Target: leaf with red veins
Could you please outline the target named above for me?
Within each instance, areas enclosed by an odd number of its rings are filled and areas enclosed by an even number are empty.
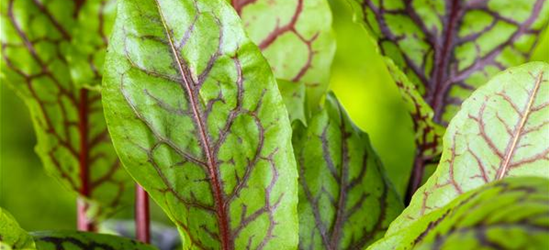
[[[441,162],[433,175],[418,191],[405,211],[393,223],[389,229],[391,233],[405,228],[422,216],[445,205],[462,193],[490,182],[510,176],[542,176],[549,177],[549,145],[546,138],[549,133],[549,63],[533,62],[509,69],[497,75],[484,86],[475,91],[463,104],[461,111],[453,118],[444,137],[444,146]]]
[[[91,221],[97,221],[117,210],[130,201],[133,188],[131,179],[120,166],[107,132],[99,92],[82,88],[71,76],[69,59],[76,63],[79,59],[70,57],[70,51],[74,50],[75,29],[86,29],[77,24],[77,19],[82,15],[77,11],[91,11],[92,7],[104,3],[97,0],[87,1],[77,8],[72,1],[68,2],[32,0],[1,0],[2,12],[0,17],[2,25],[1,48],[1,80],[10,85],[25,101],[30,110],[38,141],[36,149],[48,173],[61,181],[63,185],[78,193],[91,203],[86,206],[94,206],[98,203],[103,205],[89,213]],[[94,61],[102,60],[100,54],[105,52],[97,51]],[[90,37],[102,34],[89,32],[85,34]],[[89,23],[96,23],[97,20],[88,18]],[[100,19],[100,13],[95,14]]]
[[[432,212],[397,232],[388,234],[381,240],[372,245],[368,250],[377,250],[396,249],[400,250],[419,249],[549,249],[549,226],[547,222],[549,218],[549,179],[531,176],[510,178],[487,184],[474,189],[461,195],[445,206]]]
[[[284,104],[269,66],[254,43],[248,39],[237,13],[223,0],[140,0],[142,1],[118,1],[118,14],[107,54],[103,91],[108,125],[116,148],[125,167],[169,216],[181,232],[185,249],[296,249],[298,240],[297,199],[297,172],[291,142],[292,130]]]
[[[329,93],[323,109],[311,117],[308,127],[298,126],[294,131],[293,143],[296,155],[300,177],[300,199],[299,206],[300,228],[300,249],[363,249],[383,236],[390,223],[402,211],[403,207],[398,196],[385,176],[383,166],[371,146],[369,136],[354,125],[345,111],[334,95]]]
[[[401,89],[401,93],[408,104],[414,123],[422,123],[428,126],[416,126],[416,138],[425,137],[429,140],[416,140],[417,147],[414,170],[408,189],[408,199],[421,182],[425,166],[433,163],[433,154],[427,151],[438,143],[439,136],[426,135],[425,127],[430,133],[435,128],[427,124],[438,124],[445,127],[459,109],[462,102],[476,89],[485,83],[499,71],[528,61],[532,52],[539,40],[541,32],[546,28],[549,20],[549,5],[546,0],[524,0],[516,1],[494,0],[453,0],[441,1],[419,0],[352,0],[360,20],[375,38],[382,54],[391,59],[396,65],[392,73],[400,69],[415,88],[414,93]],[[430,105],[429,122],[416,116],[416,106]],[[410,96],[420,96],[421,100]]]
[[[307,89],[308,106],[314,108],[319,105],[320,100],[326,93],[328,89],[329,76],[331,64],[335,51],[335,38],[331,27],[332,17],[328,1],[324,0],[232,0],[231,3],[240,15],[249,36],[259,47],[269,63],[274,73],[277,78],[305,85]]]
[[[88,250],[92,249],[113,250],[121,249],[134,250],[157,250],[157,248],[137,241],[126,238],[113,235],[101,234],[85,232],[67,231],[40,231],[31,233],[36,243],[36,249],[41,250]]]

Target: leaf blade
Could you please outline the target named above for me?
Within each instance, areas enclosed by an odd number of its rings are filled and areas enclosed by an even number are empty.
[[[118,4],[119,11],[107,59],[107,72],[103,82],[108,125],[116,148],[126,168],[170,216],[182,234],[185,249],[198,248],[216,248],[229,249],[250,247],[257,248],[294,248],[298,242],[294,233],[297,229],[297,176],[291,143],[291,129],[286,111],[271,72],[256,46],[246,37],[238,18],[230,6],[221,1],[150,1],[136,3],[123,1]]]
[[[547,176],[547,163],[549,159],[549,149],[543,141],[543,134],[549,133],[549,110],[546,105],[549,88],[548,84],[549,65],[541,62],[534,62],[517,67],[511,68],[499,74],[483,87],[478,90],[463,104],[462,109],[454,118],[450,124],[444,138],[444,149],[440,165],[425,185],[421,187],[413,198],[411,204],[393,224],[389,231],[393,232],[402,228],[433,210],[446,204],[458,195],[471,189],[507,176],[526,176],[530,175]],[[508,124],[515,121],[515,126]],[[489,124],[490,129],[486,129]]]

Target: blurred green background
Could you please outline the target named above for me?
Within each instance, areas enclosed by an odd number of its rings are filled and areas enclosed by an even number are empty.
[[[391,179],[396,183],[395,187],[402,193],[409,174],[414,150],[412,124],[402,102],[397,89],[365,31],[360,25],[354,23],[350,8],[343,0],[331,0],[334,19],[334,28],[337,40],[337,49],[332,68],[331,87],[345,107],[356,124],[369,133],[374,146],[381,158]],[[27,109],[24,104],[5,84],[1,84],[0,107],[0,139],[0,206],[5,208],[15,216],[23,228],[30,230],[61,229],[74,229],[76,221],[75,195],[67,191],[54,180],[46,175],[33,149],[36,141]],[[533,60],[549,61],[549,37],[547,33],[536,50]],[[152,220],[170,223],[157,206],[152,206]],[[132,218],[132,208],[127,208],[117,216],[121,218]]]

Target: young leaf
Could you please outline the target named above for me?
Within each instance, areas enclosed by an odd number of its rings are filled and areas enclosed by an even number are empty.
[[[294,132],[294,144],[300,177],[300,200],[299,204],[300,226],[300,249],[362,249],[384,235],[389,224],[402,210],[402,206],[395,192],[384,175],[382,165],[372,148],[367,134],[361,131],[354,125],[333,94],[329,93],[323,110],[312,117],[308,128],[298,127]]]
[[[256,46],[248,39],[234,10],[223,0],[142,0],[138,1],[119,1],[117,18],[107,58],[103,92],[108,124],[116,148],[127,169],[167,213],[181,231],[185,249],[203,248],[208,249],[291,249],[297,247],[297,173],[291,142],[291,128],[284,105],[269,67]]]
[[[534,62],[517,67],[511,68],[497,75],[465,101],[460,112],[452,120],[444,137],[444,147],[441,162],[435,172],[427,182],[413,197],[410,204],[389,229],[390,233],[406,228],[412,222],[434,210],[445,205],[462,193],[487,183],[509,176],[549,176],[549,145],[546,140],[549,129],[549,63]]]
[[[377,242],[368,249],[375,250],[396,249],[400,250],[409,249],[549,249],[549,222],[549,195],[549,182],[546,178],[528,177],[510,178],[486,185],[462,195],[444,207],[429,214],[414,223],[399,231],[388,235],[383,239]]]
[[[97,52],[100,47],[95,48],[93,56],[87,60],[69,57],[67,51],[73,50],[75,46],[90,46],[73,42],[80,41],[76,37],[85,33],[87,37],[101,37],[100,33],[95,34],[76,20],[80,17],[85,18],[89,25],[94,24],[105,25],[109,23],[100,7],[110,3],[96,0],[61,3],[56,1],[1,0],[2,12],[1,18],[2,28],[1,44],[2,48],[1,73],[2,80],[11,85],[25,101],[30,110],[38,140],[37,151],[43,162],[48,173],[55,177],[72,190],[89,200],[97,201],[105,205],[94,211],[99,216],[107,215],[115,209],[129,201],[131,192],[124,192],[133,188],[130,178],[121,168],[109,139],[98,92],[83,88],[71,78],[68,59],[71,65],[83,64],[93,69],[98,69],[100,64],[94,64],[101,61],[101,52]],[[106,30],[105,26],[100,26],[99,30]]]
[[[31,236],[24,230],[22,229],[12,215],[5,210],[0,207],[0,249],[4,250],[17,249],[35,249],[35,243]]]
[[[158,248],[144,244],[140,242],[112,235],[100,234],[83,232],[61,231],[45,231],[41,232],[35,232],[31,233],[36,242],[36,250],[79,250],[98,249],[113,250],[117,249],[140,250],[154,250]]]
[[[425,166],[435,161],[441,151],[429,152],[439,144],[440,134],[431,134],[435,130],[440,130],[429,124],[439,124],[445,126],[458,110],[462,102],[476,89],[482,85],[496,73],[508,67],[518,65],[529,60],[532,51],[538,41],[541,30],[546,27],[549,19],[549,4],[544,0],[503,1],[499,0],[438,1],[400,0],[353,0],[363,23],[375,37],[382,53],[398,66],[390,70],[396,80],[400,67],[411,84],[397,84],[402,88],[401,92],[409,106],[416,126],[416,138],[417,149],[413,173],[410,181],[407,199],[411,196],[420,185]],[[424,107],[427,103],[433,110],[418,116],[416,107]],[[414,98],[421,95],[422,99]]]
[[[241,17],[248,35],[257,44],[268,61],[276,77],[298,84],[303,84],[307,87],[308,103],[313,107],[317,106],[320,100],[325,94],[328,88],[330,68],[335,51],[335,38],[331,27],[332,23],[332,18],[328,1],[324,0],[231,0],[232,5]]]

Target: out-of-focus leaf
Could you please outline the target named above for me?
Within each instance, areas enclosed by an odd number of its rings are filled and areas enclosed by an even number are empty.
[[[2,34],[0,39],[2,48],[1,75],[2,81],[8,83],[25,101],[30,110],[38,140],[37,151],[48,173],[58,179],[65,186],[78,193],[89,201],[97,201],[105,206],[96,207],[94,202],[87,205],[95,207],[89,210],[91,219],[95,220],[107,215],[128,202],[131,197],[132,184],[131,179],[120,166],[108,135],[101,105],[99,92],[80,87],[89,80],[83,76],[72,79],[70,66],[83,65],[96,70],[93,82],[100,78],[100,68],[104,44],[93,46],[94,50],[89,59],[69,56],[76,46],[83,46],[77,50],[91,47],[90,43],[81,39],[99,39],[107,29],[105,25],[111,22],[112,15],[105,16],[103,6],[110,5],[112,1],[91,0],[87,1],[25,0],[1,0],[2,12],[1,18]],[[100,25],[98,29],[87,28],[84,24],[92,26]]]
[[[31,236],[24,230],[22,229],[12,215],[5,210],[0,208],[0,250],[23,249],[35,249],[35,243]]]
[[[155,247],[136,241],[125,238],[112,235],[100,234],[84,232],[62,231],[45,231],[41,232],[33,232],[30,234],[34,237],[36,244],[36,250],[93,250],[97,249],[106,250],[155,250]]]
[[[333,94],[328,94],[323,110],[313,116],[308,127],[298,127],[294,132],[293,142],[300,175],[300,200],[299,204],[300,226],[300,249],[362,249],[383,236],[389,224],[402,210],[402,205],[394,190],[384,175],[384,170],[377,156],[370,146],[370,141],[367,134],[361,131],[354,125]]]
[[[543,249],[549,248],[549,186],[549,182],[546,178],[526,177],[502,179],[461,195],[449,204],[423,217],[407,227],[388,235],[368,248],[381,250],[394,249],[402,250],[407,249]]]
[[[277,78],[306,85],[309,107],[315,108],[328,89],[330,69],[335,50],[335,40],[332,28],[332,14],[327,0],[231,0],[231,4],[240,15],[249,36],[259,47],[271,66],[274,73]]]
[[[540,62],[533,62],[517,67],[511,68],[497,75],[484,86],[478,89],[463,105],[461,110],[452,120],[444,137],[444,146],[441,162],[433,175],[415,194],[409,206],[395,221],[389,229],[390,233],[407,228],[411,222],[432,211],[445,205],[464,192],[493,181],[509,176],[542,176],[549,177],[549,145],[546,138],[549,132],[549,64]]]
[[[179,249],[181,245],[181,240],[177,228],[172,226],[168,226],[158,223],[154,221],[151,221],[150,226],[150,232],[151,244],[157,247],[161,250],[170,250]],[[134,239],[136,236],[136,229],[134,220],[108,220],[101,224],[100,233],[112,234]]]
[[[178,227],[183,238],[184,249],[291,249],[297,247],[297,172],[291,142],[291,128],[286,110],[270,68],[253,42],[247,38],[239,18],[229,4],[222,0],[189,1],[185,0],[143,0],[139,1],[119,1],[117,18],[107,58],[103,92],[108,124],[116,148],[127,169],[165,211]]]
[[[306,90],[305,85],[284,80],[278,79],[277,81],[278,87],[286,107],[288,111],[291,123],[296,120],[302,121],[301,122],[306,125],[307,124],[306,97]]]
[[[460,105],[473,91],[487,82],[492,76],[508,67],[515,66],[528,61],[549,19],[549,5],[546,0],[523,0],[519,1],[485,0],[436,1],[416,0],[352,0],[358,18],[375,38],[381,52],[396,64],[390,70],[399,87],[404,89],[400,91],[408,105],[415,124],[417,150],[413,175],[411,182],[414,187],[418,185],[425,166],[437,161],[440,151],[431,152],[440,146],[440,134],[432,131],[440,131],[436,124],[446,126],[459,109]],[[418,114],[418,107],[428,112]],[[429,105],[432,110],[425,110],[425,104]],[[402,77],[409,79],[404,81],[397,80]]]

